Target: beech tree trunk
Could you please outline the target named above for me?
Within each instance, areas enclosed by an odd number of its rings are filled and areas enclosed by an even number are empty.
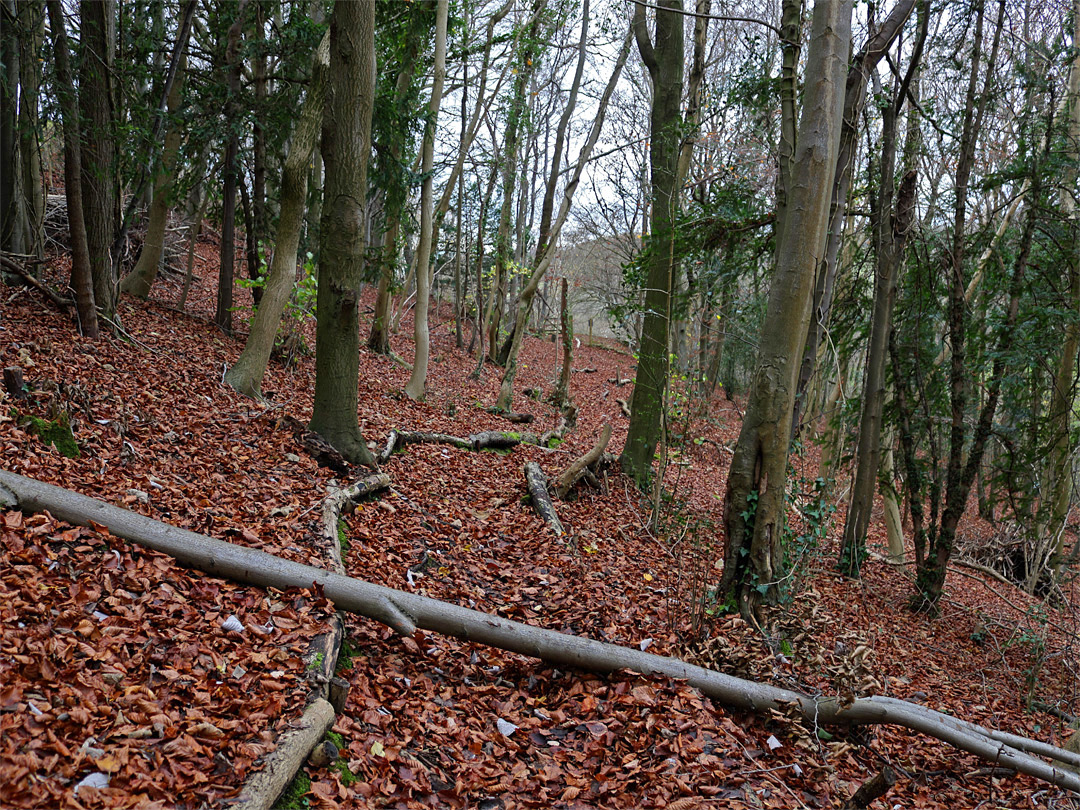
[[[308,167],[319,133],[323,115],[329,62],[329,35],[325,34],[316,51],[308,92],[294,132],[282,172],[279,219],[272,262],[266,281],[264,291],[243,351],[235,364],[225,375],[225,381],[239,392],[256,399],[261,398],[261,385],[285,307],[295,285],[298,248],[307,195]]]
[[[375,89],[374,0],[337,3],[332,13],[330,29],[330,77],[326,107],[323,118],[322,151],[325,168],[325,186],[320,274],[317,297],[316,376],[313,413],[309,428],[323,436],[349,462],[374,467],[375,462],[360,431],[358,420],[359,330],[358,307],[366,241],[366,195],[357,191],[367,188],[367,162],[371,146],[371,121]]]
[[[867,80],[898,37],[915,5],[915,0],[899,0],[884,21],[853,60],[848,71],[845,90],[843,119],[838,157],[831,192],[828,236],[823,261],[819,264],[815,284],[813,309],[800,369],[796,400],[793,412],[791,434],[796,435],[805,407],[809,383],[815,369],[820,341],[829,318],[837,274],[839,252],[860,127],[860,121],[865,103]]]
[[[411,399],[418,400],[424,398],[429,354],[429,304],[431,281],[431,257],[433,237],[433,176],[435,128],[442,99],[445,70],[448,8],[448,0],[438,0],[436,15],[436,37],[432,87],[423,139],[421,170],[424,178],[421,189],[421,216],[419,242],[416,254],[416,304],[414,315],[415,354],[410,378],[404,390]]]
[[[829,725],[896,724],[924,733],[994,763],[1072,791],[1080,791],[1080,776],[1062,769],[1062,765],[1080,767],[1080,755],[1037,741],[986,728],[900,699],[876,696],[847,702],[838,698],[805,695],[788,689],[746,680],[675,659],[516,622],[419,595],[384,587],[285,559],[260,551],[177,528],[98,500],[0,470],[0,507],[17,507],[25,511],[49,511],[55,518],[77,525],[103,524],[111,534],[174,557],[181,563],[215,576],[246,584],[282,589],[319,587],[336,608],[374,619],[410,638],[419,628],[541,659],[550,664],[601,673],[626,669],[646,675],[660,675],[680,679],[732,709],[765,713],[793,706],[811,723]],[[1057,759],[1056,765],[1039,760],[1035,755]]]
[[[746,618],[756,621],[761,603],[775,603],[784,574],[783,529],[785,517],[785,490],[791,422],[799,367],[811,306],[817,259],[824,249],[830,198],[819,191],[828,186],[835,173],[844,96],[845,69],[850,37],[851,0],[820,0],[815,5],[806,68],[806,91],[782,237],[780,241],[755,371],[740,435],[731,463],[724,504],[725,540],[725,565],[720,586],[721,599],[733,598]]]

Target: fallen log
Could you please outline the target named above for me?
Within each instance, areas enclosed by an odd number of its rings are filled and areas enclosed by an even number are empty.
[[[595,464],[601,459],[611,438],[612,428],[610,424],[604,424],[597,444],[587,452],[576,459],[561,473],[556,481],[555,488],[556,495],[560,499],[564,499],[575,483]]]
[[[889,766],[885,766],[877,775],[863,784],[850,798],[844,805],[844,810],[866,810],[872,802],[886,794],[896,783],[896,774]]]
[[[467,440],[446,434],[399,430],[394,429],[390,433],[385,446],[379,457],[380,464],[385,462],[393,453],[409,444],[422,443],[431,443],[446,444],[463,449],[471,449],[471,445]]]
[[[510,422],[518,424],[528,424],[533,422],[536,417],[532,414],[505,410],[495,407],[490,407],[485,410],[493,415],[498,416]]]
[[[623,415],[630,419],[631,416],[631,410],[626,400],[620,398],[616,398],[615,402],[619,405]]]
[[[277,800],[303,765],[309,754],[333,725],[335,718],[334,709],[326,699],[318,698],[308,706],[299,720],[294,723],[277,741],[278,747],[266,757],[265,767],[250,778],[232,806],[250,810],[275,807]]]
[[[536,462],[525,462],[524,471],[532,506],[539,516],[552,528],[556,535],[562,537],[564,530],[553,504],[547,488],[547,481],[541,468]]]
[[[28,285],[39,291],[55,305],[66,313],[73,307],[75,302],[69,298],[65,297],[35,277],[20,263],[5,256],[0,256],[0,263],[5,268],[15,273]]]
[[[412,636],[418,628],[544,660],[550,664],[602,673],[625,669],[647,675],[661,675],[686,681],[705,695],[733,709],[762,712],[793,707],[810,723],[852,725],[893,724],[926,734],[994,764],[1013,769],[1062,788],[1080,793],[1080,776],[1044,761],[999,738],[1022,740],[1025,748],[1051,751],[1057,763],[1080,766],[1080,755],[1047,744],[1003,734],[899,699],[875,696],[847,701],[832,697],[807,695],[776,686],[746,680],[667,657],[519,623],[416,594],[399,591],[280,558],[270,554],[180,529],[86,496],[0,470],[0,506],[17,506],[24,511],[49,511],[54,517],[76,525],[103,524],[112,534],[175,557],[178,561],[211,575],[245,583],[278,588],[308,588],[317,583],[336,607],[385,623],[403,635]]]

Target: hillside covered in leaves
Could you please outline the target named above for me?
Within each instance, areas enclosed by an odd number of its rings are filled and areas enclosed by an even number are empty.
[[[349,575],[543,627],[658,653],[816,695],[894,695],[991,727],[1060,744],[1069,732],[1048,707],[1076,713],[1078,616],[970,569],[951,568],[942,612],[933,618],[907,611],[911,571],[884,561],[881,522],[871,525],[872,554],[859,581],[841,578],[833,569],[841,522],[814,485],[817,461],[811,451],[796,459],[790,521],[801,553],[768,638],[709,600],[723,558],[719,498],[740,416],[740,403],[720,396],[689,424],[672,454],[659,513],[614,466],[555,505],[567,533],[558,537],[529,507],[521,465],[535,460],[550,478],[593,445],[604,423],[613,425],[615,450],[627,430],[619,404],[634,360],[617,345],[581,346],[575,353],[571,388],[578,424],[557,446],[474,452],[436,444],[411,445],[382,464],[392,486],[358,505],[339,528],[339,543]],[[302,770],[280,807],[832,808],[888,764],[899,778],[879,808],[1068,807],[1067,794],[897,727],[817,728],[784,715],[730,712],[680,681],[618,672],[606,676],[555,668],[515,654],[422,632],[405,640],[382,625],[351,615],[337,671],[351,686],[331,736],[340,757]],[[70,527],[48,516],[6,511],[1,519],[0,804],[12,807],[226,807],[304,708],[310,645],[333,608],[317,591],[260,589],[210,578],[95,527]],[[22,370],[27,397],[4,399],[0,422],[1,468],[81,492],[168,523],[321,567],[330,565],[317,534],[320,505],[328,490],[365,475],[319,468],[281,421],[310,414],[314,371],[311,357],[268,371],[265,406],[241,397],[220,381],[243,341],[225,337],[209,322],[212,289],[198,284],[186,315],[172,309],[176,285],[160,286],[161,301],[121,305],[123,332],[87,343],[32,289],[7,289],[0,324],[1,365]],[[508,427],[489,411],[499,378],[489,370],[471,381],[474,359],[455,349],[447,322],[435,327],[428,398],[420,404],[401,395],[409,370],[383,356],[361,353],[360,427],[374,447],[396,428],[462,435]],[[551,390],[561,350],[551,341],[529,337],[522,351],[519,389]],[[518,394],[514,410],[534,414],[538,433],[556,426],[559,414],[542,400]],[[69,424],[76,448],[47,444],[46,425]],[[411,344],[399,335],[394,347],[407,361]]]

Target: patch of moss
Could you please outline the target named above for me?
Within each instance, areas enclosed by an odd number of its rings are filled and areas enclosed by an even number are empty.
[[[75,458],[80,456],[80,451],[71,429],[69,420],[66,414],[61,414],[57,419],[50,421],[28,414],[23,418],[29,423],[30,431],[39,437],[44,444],[54,446],[58,452],[68,458]]]
[[[307,795],[311,788],[311,781],[307,774],[301,770],[281,795],[274,806],[277,810],[308,810],[311,805]]]
[[[320,670],[326,657],[323,652],[318,652],[309,664],[307,668],[310,671]]]
[[[348,552],[350,545],[347,533],[347,524],[343,519],[339,518],[337,524],[337,533],[339,545],[342,553],[344,554]]]
[[[340,733],[332,731],[326,731],[326,738],[335,744],[338,748],[340,750],[344,749],[344,738]]]
[[[335,673],[352,668],[352,658],[357,654],[357,650],[353,646],[347,638],[343,640],[339,653],[335,669]]]
[[[359,781],[359,777],[351,771],[345,759],[338,759],[331,767],[339,772],[342,785],[348,787],[355,782]]]
[[[548,439],[547,446],[549,449],[553,449],[559,446],[563,441],[563,440],[554,436]]]

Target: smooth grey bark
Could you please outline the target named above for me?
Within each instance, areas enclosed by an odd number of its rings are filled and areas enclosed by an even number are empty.
[[[804,718],[816,724],[896,724],[929,735],[989,761],[1073,791],[1080,791],[1080,776],[1062,769],[1061,764],[1080,766],[1080,755],[1037,741],[979,726],[904,700],[875,696],[846,702],[841,698],[811,696],[778,687],[746,680],[670,658],[516,622],[438,600],[382,586],[274,556],[269,553],[187,531],[80,494],[0,470],[0,505],[32,512],[47,511],[57,519],[76,525],[103,525],[113,535],[174,557],[181,563],[211,575],[243,583],[282,589],[319,587],[336,608],[374,619],[411,638],[418,628],[538,658],[550,664],[601,673],[626,669],[646,675],[660,675],[680,679],[728,707],[762,713],[796,707]],[[1036,759],[1035,754],[1058,760],[1058,767]]]
[[[762,604],[778,600],[784,573],[783,529],[785,517],[785,490],[791,421],[799,367],[810,314],[817,261],[825,245],[830,198],[820,190],[828,187],[835,173],[844,99],[844,83],[850,35],[852,0],[820,0],[815,4],[805,75],[805,93],[783,231],[776,253],[776,268],[770,291],[754,374],[739,439],[733,455],[724,499],[725,565],[720,585],[721,599],[734,599],[746,619],[756,621]]]
[[[813,309],[801,365],[796,400],[792,420],[792,438],[796,434],[804,411],[810,380],[815,370],[819,347],[829,319],[837,274],[839,254],[856,151],[860,117],[865,106],[867,80],[899,36],[915,5],[916,0],[899,0],[885,19],[854,58],[848,72],[845,93],[843,120],[838,158],[831,193],[828,237],[823,260],[819,265],[815,285]]]
[[[330,78],[322,131],[322,152],[325,168],[325,190],[321,236],[322,244],[317,298],[316,375],[313,412],[310,425],[349,461],[375,467],[375,461],[360,432],[358,419],[359,329],[358,304],[364,264],[367,174],[375,84],[374,0],[337,3],[332,11],[330,30]]]
[[[298,247],[305,211],[309,163],[319,135],[325,103],[329,64],[329,34],[325,34],[316,51],[309,88],[294,132],[283,168],[279,201],[280,211],[272,262],[267,276],[262,298],[257,310],[243,351],[235,364],[226,372],[225,379],[236,391],[253,398],[262,399],[261,386],[284,310],[295,284]]]
[[[620,459],[621,468],[643,489],[650,475],[655,449],[660,437],[669,365],[668,345],[671,316],[671,296],[675,285],[674,228],[678,190],[677,186],[684,62],[683,9],[681,0],[661,0],[656,11],[655,42],[650,42],[644,7],[634,5],[633,31],[641,57],[649,72],[652,92],[650,120],[649,162],[651,177],[650,202],[651,214],[645,261],[647,266],[643,321],[628,433]]]
[[[416,303],[414,313],[414,329],[415,353],[410,378],[403,390],[411,399],[418,400],[424,398],[430,347],[428,322],[431,279],[431,258],[433,238],[433,176],[435,129],[442,98],[445,73],[448,8],[448,0],[438,0],[436,12],[435,51],[433,70],[433,81],[422,145],[421,171],[424,177],[421,189],[421,210],[419,242],[416,253]]]

